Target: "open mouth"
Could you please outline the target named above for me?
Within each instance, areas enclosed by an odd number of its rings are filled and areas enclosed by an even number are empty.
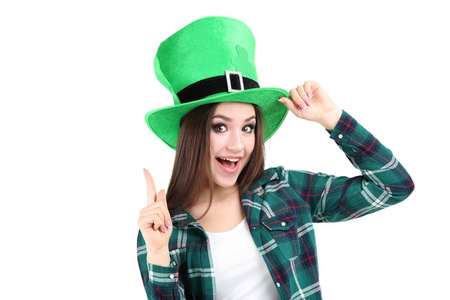
[[[229,158],[217,157],[216,159],[218,163],[221,168],[225,173],[232,174],[236,173],[239,169],[241,159],[239,158]]]
[[[234,168],[239,160],[240,159],[235,159],[223,158],[220,157],[216,158],[219,163],[225,167],[230,169]]]

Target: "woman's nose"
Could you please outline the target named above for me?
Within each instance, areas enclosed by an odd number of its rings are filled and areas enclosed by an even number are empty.
[[[235,152],[241,151],[244,147],[242,140],[242,138],[240,132],[233,132],[230,136],[227,145],[227,150]]]

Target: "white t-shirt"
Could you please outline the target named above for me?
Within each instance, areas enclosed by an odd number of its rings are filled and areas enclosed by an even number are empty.
[[[230,231],[217,233],[207,233],[209,237],[213,261],[216,283],[218,299],[244,299],[249,300],[253,299],[257,300],[266,299],[280,299],[278,292],[264,261],[253,240],[245,218],[242,222]]]

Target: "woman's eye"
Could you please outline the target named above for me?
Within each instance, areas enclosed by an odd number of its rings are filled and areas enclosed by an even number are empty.
[[[253,131],[254,127],[253,125],[247,125],[243,127],[242,131],[246,133],[251,133]]]
[[[226,130],[226,126],[222,124],[218,124],[213,126],[213,130],[216,132],[225,132]]]

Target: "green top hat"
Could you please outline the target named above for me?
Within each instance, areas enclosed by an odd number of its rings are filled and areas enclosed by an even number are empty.
[[[145,119],[148,126],[157,136],[175,150],[182,117],[195,108],[204,104],[229,101],[251,103],[258,105],[267,122],[267,129],[264,134],[266,141],[272,136],[282,123],[288,112],[287,108],[277,100],[281,97],[289,97],[289,93],[283,89],[275,88],[260,88],[258,82],[254,61],[255,41],[249,26],[238,20],[224,17],[207,17],[195,21],[178,31],[160,44],[154,62],[156,77],[173,95],[174,105],[150,111],[146,114]]]

